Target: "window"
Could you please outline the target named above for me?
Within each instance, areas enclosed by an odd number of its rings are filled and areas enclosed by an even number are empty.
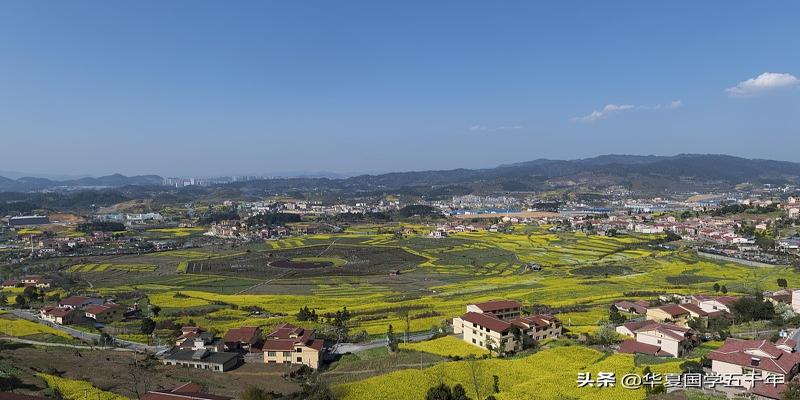
[[[283,351],[283,356],[286,357],[291,357],[291,352],[287,351],[285,351],[284,353]]]
[[[476,340],[474,337],[472,340],[473,345],[474,344],[476,344]]]
[[[302,352],[302,348],[297,348],[295,350],[297,353],[301,353]]]
[[[276,352],[272,351],[269,351],[268,354],[269,357],[274,357],[276,356]]]
[[[657,341],[657,344],[661,344],[661,340],[659,338]]]
[[[302,357],[297,357],[296,360],[299,364],[300,363],[302,362]]]

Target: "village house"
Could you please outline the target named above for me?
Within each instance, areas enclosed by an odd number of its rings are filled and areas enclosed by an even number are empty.
[[[182,326],[180,329],[181,333],[176,339],[176,346],[181,345],[185,340],[189,339],[193,339],[201,333],[206,331],[200,327],[194,326]]]
[[[739,299],[734,296],[724,296],[712,297],[701,295],[694,295],[689,298],[689,303],[698,305],[703,311],[710,313],[716,311],[723,311],[728,313],[732,312],[729,307]]]
[[[563,329],[561,321],[553,316],[551,315],[541,314],[517,318],[511,321],[512,324],[521,328],[523,332],[532,338],[533,340],[538,341],[549,338],[555,338],[561,335]]]
[[[202,349],[177,349],[165,355],[162,360],[162,364],[181,366],[191,368],[209,370],[217,372],[224,372],[233,368],[238,365],[240,354],[231,352],[215,352],[204,348]]]
[[[99,305],[104,303],[104,299],[90,297],[80,296],[70,296],[63,299],[58,302],[58,307],[74,309],[80,309],[85,307],[89,305]]]
[[[31,286],[39,288],[49,288],[53,285],[51,280],[38,275],[32,275],[30,276],[23,276],[21,279],[22,284],[27,287],[27,286]]]
[[[646,319],[658,322],[671,322],[677,325],[686,326],[690,316],[690,312],[679,305],[675,304],[668,304],[660,306],[647,308]]]
[[[614,305],[619,311],[643,315],[647,314],[647,308],[650,307],[650,303],[648,301],[642,300],[631,301],[627,300],[622,300],[614,303]]]
[[[306,365],[315,369],[319,368],[324,345],[324,341],[320,339],[316,339],[315,331],[296,326],[289,324],[283,324],[275,328],[277,329],[267,335],[263,346],[264,358],[264,363],[277,363]]]
[[[125,309],[123,306],[113,303],[106,303],[104,304],[90,304],[83,309],[86,317],[94,320],[99,323],[108,323],[123,320]]]
[[[40,310],[40,318],[46,321],[62,325],[72,324],[78,322],[82,319],[82,314],[74,309],[62,307],[45,307]]]
[[[511,324],[498,318],[491,314],[487,314],[475,312],[467,312],[466,314],[453,320],[454,334],[462,334],[462,339],[468,343],[481,347],[486,348],[490,346],[495,351],[502,352],[515,350],[516,345],[514,338],[510,331]]]
[[[742,389],[751,390],[755,393],[765,397],[771,397],[782,390],[784,385],[779,388],[771,388],[763,380],[769,376],[776,376],[784,382],[788,382],[797,374],[800,361],[800,353],[795,352],[794,347],[798,344],[792,339],[783,339],[777,343],[773,343],[767,340],[748,340],[728,338],[721,347],[709,353],[707,358],[712,361],[712,372],[719,375],[730,374],[754,374],[762,379],[761,384],[754,384],[752,379],[741,379],[739,383]]]
[[[176,345],[176,346],[181,349],[199,350],[204,349],[214,352],[221,352],[225,351],[225,347],[223,341],[216,339],[213,333],[209,332],[200,332],[197,334],[190,338],[186,338],[181,341],[180,339]]]
[[[261,329],[258,327],[242,327],[228,330],[224,336],[223,339],[226,351],[237,351],[246,352],[258,350],[257,344],[261,343]]]
[[[466,310],[468,312],[472,312],[484,314],[489,313],[493,314],[497,319],[506,320],[517,318],[521,315],[521,305],[519,302],[511,300],[495,300],[487,302],[467,305]]]
[[[637,353],[661,356],[680,357],[689,352],[696,343],[694,332],[690,329],[676,325],[663,323],[651,320],[635,321],[626,323],[616,328],[617,333],[634,338],[625,341],[620,345],[619,352],[633,354]]]
[[[230,397],[214,395],[202,392],[202,387],[195,383],[189,382],[170,390],[148,391],[138,399],[141,400],[234,400]]]
[[[558,337],[562,332],[563,328],[561,322],[556,318],[550,315],[537,315],[521,317],[520,305],[517,301],[503,300],[467,305],[465,314],[453,319],[454,334],[461,334],[463,340],[474,345],[485,348],[491,347],[495,352],[499,353],[518,350],[522,344],[518,343],[513,332],[518,329],[520,333],[527,335],[534,340],[540,340]],[[498,317],[495,312],[499,313],[503,318]]]

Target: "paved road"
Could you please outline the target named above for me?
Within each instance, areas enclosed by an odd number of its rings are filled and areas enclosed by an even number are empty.
[[[386,346],[388,343],[388,339],[379,339],[364,343],[340,343],[331,347],[331,354],[340,354],[353,353]],[[417,342],[426,340],[431,338],[433,334],[429,332],[423,333],[411,334],[407,337],[409,342]],[[402,336],[398,334],[398,340],[402,340]]]
[[[90,346],[86,345],[75,345],[63,343],[42,342],[14,337],[6,336],[0,336],[0,340],[19,343],[50,347],[62,347],[75,349],[94,350],[106,350],[130,352],[136,352],[136,350],[127,348],[119,347]]]
[[[102,340],[101,334],[91,333],[75,329],[67,326],[56,324],[41,320],[36,313],[26,310],[12,309],[8,311],[17,317],[48,326],[62,331],[77,339],[90,342],[97,340],[98,341]],[[169,349],[171,346],[152,346],[134,342],[119,339],[115,339],[116,343],[121,347],[140,352],[160,353]]]

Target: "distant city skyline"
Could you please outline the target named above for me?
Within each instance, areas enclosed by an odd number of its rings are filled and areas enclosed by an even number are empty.
[[[800,162],[800,23],[800,2],[783,1],[766,4],[735,1],[648,3],[624,1],[610,3],[454,2],[249,2],[225,3],[184,1],[120,3],[89,1],[65,3],[9,1],[0,4],[0,170],[40,175],[95,176],[111,174],[177,176],[275,175],[304,172],[348,174],[463,168],[485,168],[542,158],[575,159],[607,154],[672,155],[683,153],[709,153]]]

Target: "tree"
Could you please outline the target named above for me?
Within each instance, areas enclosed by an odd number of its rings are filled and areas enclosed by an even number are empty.
[[[157,305],[150,305],[150,310],[153,317],[157,317],[159,314],[161,310],[161,307]]]
[[[620,313],[618,309],[615,305],[611,305],[609,313],[609,318],[610,322],[616,325],[619,325],[624,323],[627,319],[625,316]]]
[[[778,286],[782,288],[786,288],[788,287],[788,283],[786,279],[784,278],[778,278],[777,281]]]
[[[20,308],[25,306],[27,302],[24,296],[20,294],[15,297],[15,303],[17,307],[21,307]]]
[[[452,390],[451,399],[454,400],[470,400],[470,399],[467,395],[466,391],[460,383],[455,385],[454,386]]]
[[[723,294],[727,294],[728,293],[728,289],[727,288],[725,285],[722,285],[720,289],[720,290]]]
[[[7,298],[5,294],[1,292],[0,293],[0,306],[3,306],[7,304]]]
[[[498,375],[494,375],[492,376],[493,382],[493,392],[495,393],[499,393],[500,391],[500,380]]]
[[[261,389],[255,386],[250,385],[244,390],[240,396],[240,399],[245,400],[271,400],[275,398],[272,394]]]
[[[782,400],[800,400],[800,381],[796,380],[792,380],[786,384],[785,389],[781,397]]]
[[[597,334],[597,342],[602,345],[611,345],[617,341],[617,335],[614,324],[609,323],[605,323],[601,325],[601,326]]]
[[[388,326],[387,335],[387,346],[389,351],[393,353],[397,351],[398,349],[398,343],[396,337],[394,333],[393,327],[391,324]]]
[[[146,335],[152,334],[155,329],[156,326],[155,321],[150,318],[143,318],[141,321],[141,332],[144,334],[148,334]]]
[[[715,283],[713,286],[714,293],[715,292],[719,292],[721,288],[719,283]]]
[[[443,383],[439,384],[439,385],[429,388],[426,395],[425,400],[452,400],[452,394],[451,390],[449,386]]]

